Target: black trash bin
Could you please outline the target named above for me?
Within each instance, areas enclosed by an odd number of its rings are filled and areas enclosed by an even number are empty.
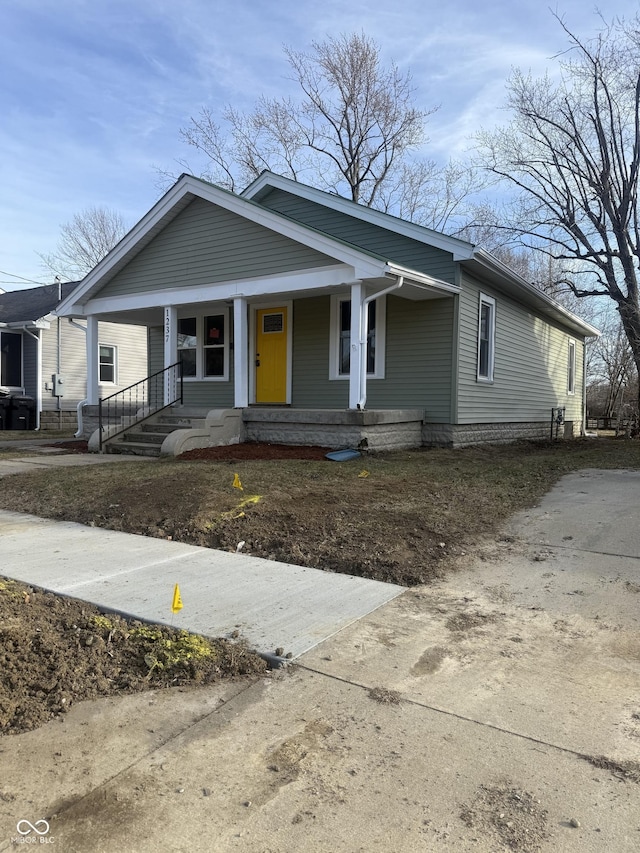
[[[6,395],[0,395],[0,430],[9,430],[11,400],[10,396]]]
[[[30,430],[35,429],[35,401],[32,397],[15,395],[10,398],[11,403],[8,429],[15,430]]]

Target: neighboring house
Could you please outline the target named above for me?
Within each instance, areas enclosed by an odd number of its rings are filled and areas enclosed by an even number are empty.
[[[565,435],[582,432],[584,405],[584,342],[598,331],[523,280],[490,254],[472,245],[267,172],[239,196],[185,174],[59,307],[62,314],[87,320],[89,345],[98,338],[97,324],[106,319],[148,327],[150,373],[183,361],[184,413],[232,410],[244,423],[236,438],[378,448],[438,444],[450,445],[549,436],[552,409],[565,407]],[[87,393],[91,403],[98,402],[96,371]],[[170,382],[165,383],[165,404],[175,402]],[[202,435],[189,446],[216,439]]]
[[[78,281],[0,293],[0,386],[12,395],[32,398],[35,411],[33,427],[42,429],[75,426],[77,422],[77,404],[86,398],[86,329],[83,324],[56,316],[56,306],[78,286]],[[96,355],[99,395],[105,396],[138,380],[147,375],[147,328],[101,322],[98,331]]]

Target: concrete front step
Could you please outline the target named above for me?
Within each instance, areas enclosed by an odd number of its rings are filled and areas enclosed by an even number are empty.
[[[202,426],[205,422],[205,418],[201,417],[160,414],[152,422],[154,425],[161,426],[165,425],[174,428],[196,428]]]
[[[121,441],[116,440],[112,440],[105,445],[105,452],[111,454],[159,457],[160,453],[161,444],[125,440]]]
[[[162,444],[168,435],[177,430],[184,429],[196,428],[204,424],[204,418],[189,417],[174,415],[162,415],[147,422],[136,425],[133,429],[128,430],[107,443],[106,452],[110,453],[142,455],[159,457]]]
[[[128,430],[122,434],[122,441],[126,442],[143,443],[157,444],[161,445],[166,437],[170,433],[135,430]]]
[[[163,445],[167,454],[175,455],[196,447],[208,446],[215,430],[214,443],[233,443],[239,440],[243,431],[240,413],[229,410],[199,410],[193,409],[174,411],[163,410],[145,421],[132,424],[127,430],[108,441],[103,447],[104,452],[110,453],[160,456]]]

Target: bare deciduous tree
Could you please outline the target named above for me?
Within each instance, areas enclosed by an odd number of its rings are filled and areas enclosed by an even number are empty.
[[[375,206],[386,181],[398,180],[406,155],[425,141],[425,122],[430,112],[414,107],[410,73],[400,73],[396,65],[383,66],[378,45],[364,34],[351,34],[312,43],[311,53],[299,52],[287,47],[284,51],[301,94],[300,100],[259,98],[252,113],[242,113],[228,106],[222,115],[223,127],[206,107],[180,132],[185,141],[206,155],[211,163],[209,177],[232,191],[254,179],[265,169],[299,180],[305,180],[321,188],[369,206]]]
[[[55,251],[50,254],[40,256],[48,270],[63,279],[70,280],[80,279],[93,269],[126,234],[127,229],[121,216],[118,212],[102,207],[91,207],[77,214],[67,223],[61,226],[61,235]]]
[[[585,41],[575,35],[558,19],[569,40],[569,50],[559,58],[560,74],[557,81],[549,77],[537,80],[516,70],[509,81],[509,106],[515,116],[508,127],[480,134],[479,145],[484,165],[495,175],[508,182],[520,193],[521,207],[517,221],[510,223],[525,244],[547,252],[565,266],[559,280],[578,297],[607,296],[614,301],[637,368],[640,364],[640,314],[638,268],[640,257],[640,233],[637,207],[640,154],[640,17],[628,23],[620,20],[605,26],[595,38]]]

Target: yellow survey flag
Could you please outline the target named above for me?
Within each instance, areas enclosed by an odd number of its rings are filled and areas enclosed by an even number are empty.
[[[362,470],[358,475],[359,478],[367,478],[369,475],[369,471],[366,470]]]
[[[238,474],[236,472],[234,475],[233,487],[238,489],[243,491],[243,487]]]
[[[178,584],[175,584],[173,596],[172,607],[172,612],[175,613],[179,612],[183,607],[182,601]]]

